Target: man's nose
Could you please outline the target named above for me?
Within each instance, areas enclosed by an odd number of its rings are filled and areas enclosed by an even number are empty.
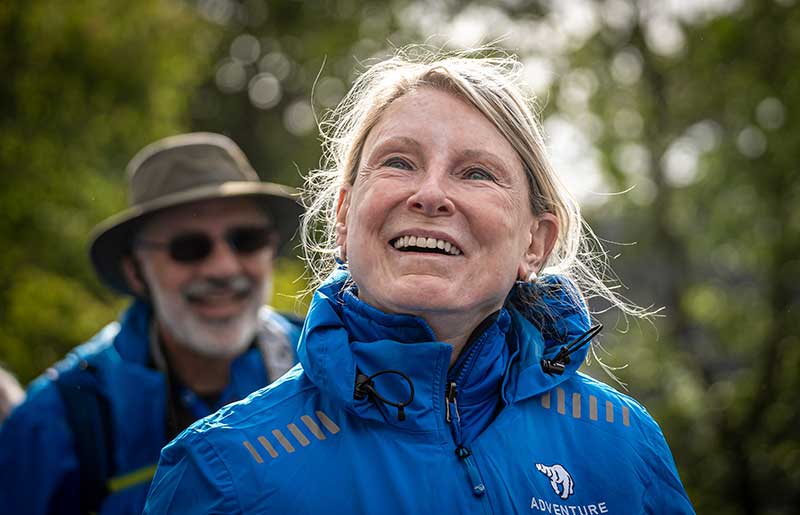
[[[407,207],[411,210],[431,217],[438,216],[447,216],[452,214],[455,210],[455,206],[450,198],[448,190],[449,175],[445,170],[427,170],[421,174],[421,178],[416,185],[416,190],[407,200]]]
[[[215,238],[211,252],[206,259],[202,261],[201,266],[204,272],[212,276],[228,276],[235,275],[241,272],[242,268],[239,255],[234,250],[229,243],[220,238]]]

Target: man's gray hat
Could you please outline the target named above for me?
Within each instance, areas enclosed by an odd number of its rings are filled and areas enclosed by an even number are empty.
[[[293,190],[285,186],[261,181],[240,148],[229,137],[212,133],[191,133],[164,138],[145,147],[130,162],[127,168],[130,208],[100,223],[92,232],[89,251],[91,260],[99,277],[110,287],[122,293],[134,295],[126,281],[122,266],[123,257],[129,254],[134,236],[144,221],[150,216],[169,208],[198,201],[221,198],[244,197],[251,198],[258,202],[268,211],[279,234],[281,244],[288,242],[297,229],[303,209],[297,201]]]

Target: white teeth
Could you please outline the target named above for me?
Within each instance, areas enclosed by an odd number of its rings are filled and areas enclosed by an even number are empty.
[[[460,255],[462,252],[454,245],[447,241],[434,238],[423,237],[419,237],[411,235],[405,235],[397,238],[393,243],[394,248],[399,249],[411,247],[434,249],[441,249],[450,254],[456,256]]]

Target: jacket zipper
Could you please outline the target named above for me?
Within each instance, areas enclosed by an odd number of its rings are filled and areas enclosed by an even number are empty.
[[[462,442],[462,438],[461,421],[456,398],[457,394],[457,386],[455,381],[450,381],[447,386],[445,398],[446,402],[445,405],[446,409],[445,414],[446,422],[450,425],[453,438],[456,445],[455,453],[459,460],[465,467],[473,494],[478,497],[482,496],[485,492],[486,488],[480,476],[471,451]]]

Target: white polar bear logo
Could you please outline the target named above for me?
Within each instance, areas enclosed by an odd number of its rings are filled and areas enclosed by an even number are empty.
[[[555,493],[563,499],[566,499],[573,494],[574,486],[574,482],[571,476],[565,468],[561,464],[556,464],[549,466],[537,463],[535,468],[550,479],[550,483]],[[559,491],[559,485],[561,485],[561,491]]]

